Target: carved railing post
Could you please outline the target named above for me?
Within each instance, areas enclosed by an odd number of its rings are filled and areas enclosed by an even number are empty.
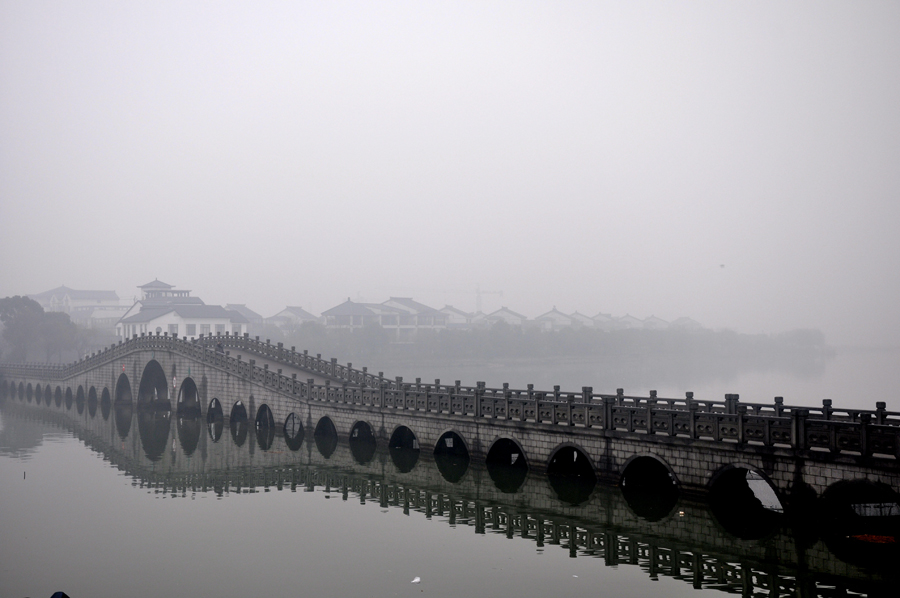
[[[806,421],[809,415],[809,410],[803,409],[796,409],[792,411],[791,445],[796,450],[804,450],[807,448],[806,443]]]
[[[867,413],[861,413],[859,416],[859,430],[860,452],[863,457],[870,457],[873,452],[871,444],[869,441],[869,428],[871,421],[871,414]]]

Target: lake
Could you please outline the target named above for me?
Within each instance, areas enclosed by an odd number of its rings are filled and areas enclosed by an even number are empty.
[[[651,516],[617,487],[598,486],[584,503],[575,506],[556,498],[545,476],[531,474],[517,492],[502,492],[481,465],[471,464],[466,485],[450,483],[427,454],[405,476],[354,469],[346,441],[325,449],[309,430],[300,447],[290,447],[278,433],[270,444],[254,437],[253,431],[217,430],[200,421],[126,413],[28,404],[17,400],[5,402],[0,420],[0,596],[48,597],[57,589],[76,597],[161,596],[479,596],[522,597],[576,594],[611,596],[692,596],[725,592],[774,596],[858,594],[893,595],[894,573],[859,562],[830,545],[825,530],[800,533],[786,523],[752,540],[731,536],[705,504],[681,496],[663,515]],[[899,408],[890,391],[896,387],[898,352],[842,353],[818,366],[757,371],[706,372],[699,367],[680,375],[673,366],[654,369],[638,362],[616,364],[613,372],[593,363],[559,362],[542,371],[533,364],[470,364],[422,366],[421,377],[523,385],[576,387],[592,384],[597,392],[609,392],[606,382],[625,379],[627,392],[657,389],[662,397],[690,390],[715,398],[734,391],[747,401],[783,394],[789,403],[814,404],[831,397],[837,406],[873,407],[875,400],[887,400],[889,410]],[[368,458],[388,463],[393,457],[381,448]]]

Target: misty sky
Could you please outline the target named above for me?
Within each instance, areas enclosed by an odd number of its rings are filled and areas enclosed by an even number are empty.
[[[474,311],[476,286],[504,294],[484,296],[485,312],[506,305],[533,318],[555,306],[566,312],[694,318],[708,326],[771,333],[798,327],[820,327],[832,343],[898,344],[900,327],[900,2],[52,2],[0,0],[0,296],[41,292],[62,284],[81,289],[114,289],[129,301],[140,284],[159,278],[215,303],[243,303],[268,317],[290,303],[319,313],[348,298],[380,302],[392,295]]]

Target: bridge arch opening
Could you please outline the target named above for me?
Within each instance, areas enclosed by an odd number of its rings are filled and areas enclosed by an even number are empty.
[[[626,463],[619,480],[619,486],[627,504],[634,514],[640,518],[652,522],[657,522],[671,515],[677,504],[679,493],[677,480],[668,465],[654,456],[641,455],[630,458]]]
[[[529,467],[524,452],[517,442],[509,438],[500,438],[494,442],[488,452],[485,463],[489,475],[497,488],[504,493],[516,493],[524,482],[527,476]]]
[[[65,394],[65,405],[67,410],[71,410],[74,400],[74,398],[71,387],[67,387]]]
[[[172,409],[169,399],[167,379],[164,371],[161,365],[155,360],[151,359],[147,364],[144,369],[139,386],[137,404],[139,409],[151,409],[167,411]]]
[[[778,530],[784,519],[782,502],[772,484],[764,474],[750,467],[730,465],[723,468],[714,474],[709,483],[709,506],[714,518],[725,531],[738,538],[746,540],[757,540],[767,537]]]
[[[242,447],[246,439],[248,432],[248,416],[246,408],[240,399],[233,406],[229,418],[229,425],[232,438],[236,446]]]
[[[389,441],[389,452],[392,461],[400,473],[406,473],[410,471],[414,468],[418,461],[420,453],[420,448],[418,440],[413,431],[406,426],[401,425],[394,430]]]
[[[79,385],[77,389],[75,401],[77,411],[79,415],[83,414],[85,405],[85,392],[83,386]]]
[[[44,400],[47,406],[52,406],[53,398],[53,390],[51,386],[47,384],[44,389]]]
[[[138,409],[138,430],[142,446],[147,459],[153,462],[160,461],[168,444],[171,424],[170,412],[168,410]]]
[[[194,380],[190,377],[185,377],[180,387],[176,404],[176,414],[187,416],[199,417],[201,413],[201,408],[198,389]]]
[[[54,393],[54,401],[57,408],[61,407],[62,403],[62,398],[63,396],[61,387],[57,386]]]
[[[590,459],[582,450],[572,445],[564,445],[557,448],[550,456],[547,468],[548,481],[559,499],[564,502],[574,505],[578,505],[588,500],[596,485],[597,481],[596,474]]]
[[[40,384],[36,384],[34,388],[34,399],[36,404],[39,405],[41,404],[43,396],[42,390],[42,386]]]
[[[20,382],[18,386],[18,397],[20,401],[24,401],[25,399],[25,387],[23,382]]]
[[[92,386],[89,388],[87,402],[89,416],[92,418],[95,417],[98,404],[98,399],[97,392],[95,387]]]
[[[371,426],[366,421],[357,421],[351,429],[349,439],[349,445],[352,456],[357,463],[361,465],[365,465],[371,461],[375,455],[377,442]]]
[[[0,379],[0,400],[4,400],[7,399],[8,393],[8,382],[4,379]]]
[[[450,483],[455,484],[459,482],[467,471],[470,463],[470,457],[466,444],[460,435],[453,431],[447,431],[441,435],[434,447],[433,458],[441,476]]]
[[[130,404],[133,403],[133,399],[132,392],[129,380],[126,374],[124,372],[118,377],[115,388],[115,398],[114,400],[116,404],[126,402]]]
[[[214,397],[210,402],[207,412],[207,427],[210,438],[214,443],[220,440],[224,427],[224,414],[222,406],[219,400]]]
[[[125,440],[129,435],[133,417],[133,412],[134,408],[132,403],[128,402],[120,402],[113,405],[115,425],[117,432],[122,440]]]
[[[325,459],[329,459],[333,454],[337,448],[338,440],[336,429],[333,422],[328,416],[324,416],[318,422],[314,431],[314,441],[319,452]]]
[[[295,412],[290,412],[286,418],[283,428],[283,432],[286,444],[291,451],[295,451],[299,450],[302,444],[304,436],[304,431],[302,423],[299,417]]]
[[[261,450],[267,451],[271,448],[274,441],[275,433],[275,423],[273,413],[267,404],[262,403],[257,411],[255,422],[255,427],[257,443]]]
[[[100,402],[100,406],[101,414],[104,420],[108,420],[111,410],[111,396],[108,387],[104,387],[101,395]]]
[[[31,403],[33,399],[33,387],[31,383],[29,382],[26,387],[25,394],[26,402]]]
[[[888,485],[867,479],[840,481],[828,487],[819,499],[820,529],[824,530],[823,538],[828,549],[836,556],[847,563],[880,569],[895,568],[900,555],[900,495]]]
[[[176,429],[179,443],[185,455],[190,456],[194,453],[199,443],[201,432],[201,419],[198,413],[182,413],[177,415],[176,420]]]

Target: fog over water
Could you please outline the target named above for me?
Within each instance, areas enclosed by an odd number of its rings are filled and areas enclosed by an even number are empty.
[[[244,303],[266,317],[291,304],[319,313],[349,298],[380,302],[393,295],[474,311],[476,288],[504,293],[484,296],[485,312],[505,306],[532,317],[551,310],[693,318],[709,327],[760,333],[819,327],[833,344],[896,345],[900,326],[893,299],[900,293],[900,201],[900,36],[900,5],[894,2],[636,2],[428,2],[248,3],[16,2],[0,1],[0,256],[0,296],[41,292],[63,284],[80,289],[115,289],[126,301],[154,277],[187,289],[211,304]]]

